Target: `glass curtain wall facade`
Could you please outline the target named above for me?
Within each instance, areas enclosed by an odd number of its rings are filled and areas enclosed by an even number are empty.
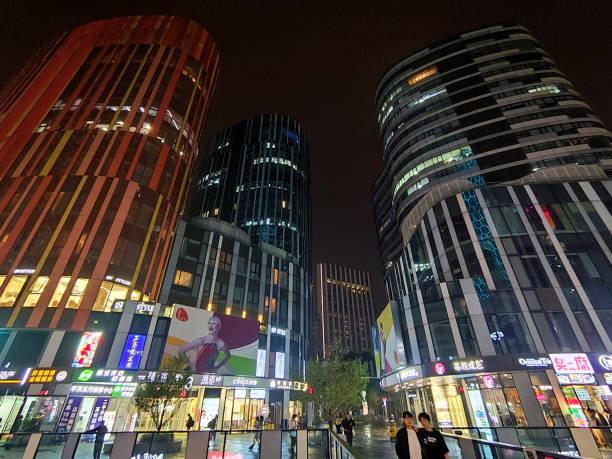
[[[610,407],[605,370],[583,365],[588,376],[566,375],[555,366],[555,355],[600,362],[612,351],[611,199],[610,162],[612,136],[528,31],[518,24],[504,24],[468,32],[418,52],[396,64],[382,78],[376,98],[385,166],[375,185],[373,197],[387,296],[401,306],[400,323],[408,367],[383,378],[383,387],[395,390],[397,405],[430,410],[441,427],[457,426],[464,421],[475,427],[574,426],[598,425],[587,408],[599,413]],[[401,240],[399,251],[393,241]]]
[[[256,242],[260,241],[284,250],[299,264],[310,271],[310,162],[308,141],[299,123],[282,114],[265,114],[247,120],[227,128],[217,133],[207,147],[207,154],[197,170],[197,180],[191,216],[216,218],[233,224],[245,232]]]

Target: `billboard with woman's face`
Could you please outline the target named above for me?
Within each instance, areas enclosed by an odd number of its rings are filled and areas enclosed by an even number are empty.
[[[164,356],[177,356],[182,353],[188,362],[188,369],[195,373],[213,373],[231,375],[244,375],[255,376],[258,345],[259,341],[259,321],[238,317],[186,306],[176,305],[167,338]]]
[[[396,302],[391,302],[386,306],[378,317],[372,328],[376,368],[379,377],[391,372],[401,366],[406,366],[406,361],[403,343],[400,333],[399,326],[395,326],[399,321]]]

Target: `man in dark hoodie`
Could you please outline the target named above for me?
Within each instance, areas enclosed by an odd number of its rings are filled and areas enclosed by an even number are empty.
[[[396,453],[399,459],[426,459],[427,457],[424,451],[422,437],[415,425],[413,423],[413,415],[408,411],[404,411],[402,415],[404,426],[397,431],[395,446]]]

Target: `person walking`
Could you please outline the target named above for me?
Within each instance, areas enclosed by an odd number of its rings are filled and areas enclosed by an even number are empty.
[[[335,424],[336,432],[339,436],[342,436],[343,432],[342,427],[342,422],[340,418],[340,417],[337,416],[335,420]]]
[[[261,430],[263,430],[264,421],[264,417],[262,416],[257,416],[256,418],[254,427],[256,431],[251,445],[250,444],[249,449],[253,449],[253,448],[257,442],[258,448],[260,448],[261,440]]]
[[[100,459],[101,454],[105,436],[109,429],[105,425],[104,420],[101,420],[98,426],[83,433],[90,434],[95,433],[95,438],[93,454],[93,459]]]
[[[423,447],[428,459],[449,459],[449,450],[441,433],[437,430],[431,427],[431,418],[427,413],[423,412],[418,415],[418,419],[422,426],[419,430],[423,443]]]
[[[355,421],[352,419],[351,412],[347,412],[345,418],[342,422],[342,426],[346,439],[347,443],[352,446],[354,433]]]
[[[189,431],[193,428],[195,423],[193,418],[192,418],[191,414],[188,414],[188,418],[186,422],[186,427],[188,431]]]
[[[413,423],[413,415],[408,411],[404,411],[402,415],[404,426],[397,431],[395,448],[398,459],[426,459],[427,457],[424,452],[423,447],[423,443],[421,435],[416,427]]]
[[[294,455],[296,454],[297,438],[297,433],[296,431],[299,427],[298,415],[294,414],[291,419],[291,420],[289,424],[291,444],[291,454]]]
[[[210,430],[210,432],[209,437],[210,441],[214,441],[216,437],[216,427],[218,419],[218,415],[214,415],[216,416],[207,424],[207,426]]]

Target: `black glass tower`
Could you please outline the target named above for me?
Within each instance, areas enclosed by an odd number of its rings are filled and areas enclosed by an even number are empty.
[[[227,128],[217,133],[207,147],[207,152],[197,173],[192,216],[215,218],[231,223],[249,234],[253,242],[263,242],[284,250],[297,262],[305,267],[310,267],[310,197],[309,186],[310,178],[308,141],[299,123],[282,114],[264,114],[247,120]]]

